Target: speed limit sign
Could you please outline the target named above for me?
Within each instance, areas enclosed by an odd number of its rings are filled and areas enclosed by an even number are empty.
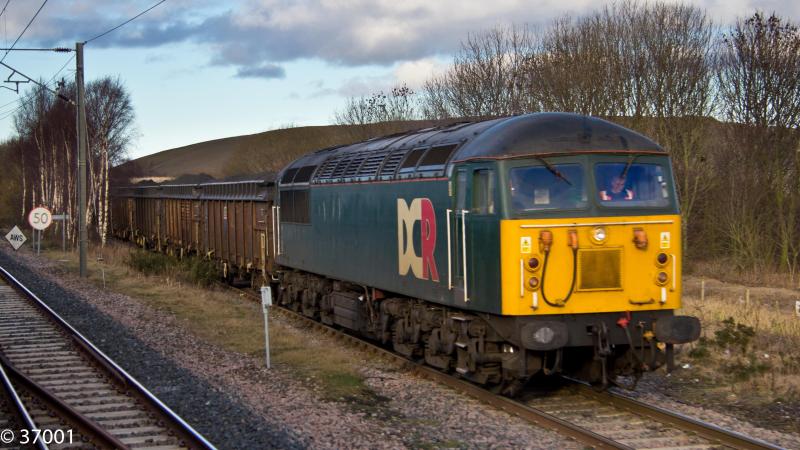
[[[32,228],[36,230],[42,231],[51,225],[53,219],[51,212],[47,208],[43,207],[37,207],[30,211],[28,217],[28,221]]]

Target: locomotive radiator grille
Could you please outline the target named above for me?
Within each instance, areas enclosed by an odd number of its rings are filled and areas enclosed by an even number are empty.
[[[621,267],[622,265],[622,248],[616,249],[583,249],[578,252],[578,271],[577,290],[582,291],[611,290],[618,290],[622,289]]]

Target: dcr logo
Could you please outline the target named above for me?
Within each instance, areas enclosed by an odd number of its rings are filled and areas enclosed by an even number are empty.
[[[407,275],[410,268],[416,278],[426,280],[439,281],[434,254],[436,243],[436,223],[435,212],[431,201],[427,198],[416,198],[408,205],[404,199],[397,199],[398,254],[399,272],[401,276]],[[417,255],[414,247],[415,237],[413,232],[414,226],[419,220],[420,224],[420,238],[421,256]]]

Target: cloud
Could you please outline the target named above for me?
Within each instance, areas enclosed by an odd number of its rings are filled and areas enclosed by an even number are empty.
[[[436,59],[454,53],[467,35],[498,25],[520,24],[543,25],[564,14],[582,15],[600,6],[594,0],[492,0],[405,0],[234,0],[226,3],[209,0],[171,0],[124,27],[90,44],[97,47],[129,47],[152,48],[179,42],[195,43],[208,49],[210,64],[234,67],[238,77],[275,78],[285,76],[285,71],[278,64],[305,59],[318,60],[342,66],[382,65],[388,67],[395,66],[396,79],[418,86],[425,73],[438,70]],[[152,4],[150,0],[111,2],[96,0],[71,0],[47,5],[25,37],[45,45],[65,45],[94,36],[124,21]],[[708,8],[709,15],[719,23],[729,23],[739,16],[748,16],[757,8],[774,10],[796,22],[800,19],[800,2],[788,0],[730,0],[696,0],[691,3]],[[35,2],[14,2],[7,13],[8,30],[22,29],[38,6]]]
[[[283,67],[273,64],[265,64],[258,66],[250,66],[240,67],[236,73],[236,77],[241,78],[263,78],[268,79],[285,78],[286,74]]]
[[[446,71],[448,65],[439,60],[432,58],[424,58],[418,60],[402,62],[394,69],[394,76],[397,81],[396,84],[405,84],[409,87],[416,90],[421,88],[427,80]]]

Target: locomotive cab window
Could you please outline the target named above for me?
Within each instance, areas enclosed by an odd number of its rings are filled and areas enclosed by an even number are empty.
[[[662,166],[658,164],[621,162],[617,163],[600,163],[595,165],[595,176],[598,200],[602,206],[611,207],[664,207],[670,205],[672,188]]]
[[[487,169],[480,169],[473,172],[473,191],[471,212],[474,214],[494,214],[495,210],[494,191],[494,171]]]
[[[463,170],[459,170],[457,174],[456,185],[456,209],[461,210],[465,209],[466,203],[467,172]]]
[[[584,171],[582,165],[573,163],[567,164],[555,164],[548,166],[543,165],[511,168],[509,179],[509,187],[511,194],[511,204],[515,211],[522,212],[545,210],[557,210],[582,209],[588,206],[588,198],[584,181]]]

